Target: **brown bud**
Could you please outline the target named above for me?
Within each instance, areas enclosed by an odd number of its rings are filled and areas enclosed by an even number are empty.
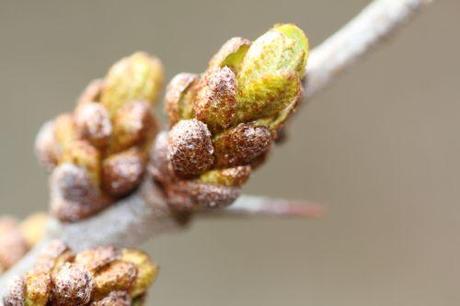
[[[93,281],[89,272],[84,267],[74,264],[66,263],[62,265],[53,279],[54,288],[53,293],[53,299],[54,305],[85,305],[90,302],[93,286]]]
[[[96,186],[98,186],[100,181],[100,160],[99,151],[93,146],[89,142],[82,140],[78,140],[68,144],[65,148],[60,163],[69,163],[84,168],[87,172],[92,182]]]
[[[79,107],[78,107],[75,113],[75,121],[78,128],[82,137],[86,139],[93,145],[100,148],[107,145],[111,135],[112,131],[112,127],[108,113],[105,108],[101,104],[93,102],[89,102]]]
[[[117,197],[126,195],[135,189],[141,183],[145,168],[145,160],[143,154],[136,149],[132,149],[127,151],[113,155],[104,160],[102,167],[102,187],[109,195]]]
[[[30,248],[37,244],[43,237],[45,233],[47,224],[49,220],[48,215],[44,213],[35,213],[24,220],[20,225],[20,229],[23,236],[26,242],[28,247]]]
[[[124,261],[114,261],[101,270],[96,274],[94,279],[95,283],[94,294],[95,298],[99,298],[104,296],[112,291],[125,290],[131,288],[136,279],[137,274],[137,270],[135,265],[131,263]]]
[[[116,113],[113,119],[113,125],[114,127],[112,144],[111,145],[110,152],[119,152],[135,145],[141,145],[152,140],[158,129],[157,123],[151,111],[151,107],[147,101],[133,101],[122,106]]]
[[[126,249],[120,250],[110,246],[102,247],[84,251],[75,256],[71,250],[60,241],[56,240],[46,246],[43,253],[38,257],[34,267],[26,273],[25,277],[17,280],[11,284],[7,293],[4,297],[5,304],[13,306],[20,305],[40,306],[55,305],[88,305],[97,306],[109,305],[114,306],[141,305],[147,290],[157,276],[158,268],[145,253],[136,250]]]
[[[228,67],[209,69],[202,77],[198,85],[198,90],[194,105],[194,109],[197,119],[207,124],[207,125],[212,132],[216,132],[229,127],[237,123],[236,109],[237,105],[236,97],[237,93],[236,84],[236,78],[234,72]]]
[[[170,126],[172,126],[182,119],[188,119],[192,118],[193,114],[193,90],[192,88],[198,79],[198,77],[196,74],[186,73],[180,73],[173,78],[168,85],[166,90],[165,99],[165,110],[168,115],[169,121]]]
[[[103,268],[112,262],[119,258],[120,254],[119,250],[112,246],[105,246],[103,247],[96,247],[96,248],[83,251],[77,254],[75,258],[75,263],[79,264],[86,267],[90,272],[94,273]]]
[[[25,292],[25,287],[24,280],[21,278],[15,278],[9,285],[7,294],[3,297],[3,300],[4,306],[24,306]]]
[[[76,166],[72,164],[64,164],[59,166],[53,171],[51,179],[51,211],[53,215],[57,217],[62,221],[66,221],[70,222],[80,220],[93,214],[99,211],[111,203],[110,199],[102,195],[98,187],[94,185],[85,169]]]
[[[214,144],[217,167],[224,168],[248,164],[263,153],[269,150],[272,140],[272,136],[269,129],[262,126],[258,126],[248,123],[243,123],[218,135],[214,140]]]
[[[91,306],[132,306],[132,302],[131,298],[127,292],[125,291],[114,291],[116,292],[112,292],[105,297],[100,300],[96,301],[91,304]]]
[[[207,170],[213,164],[214,160],[213,154],[214,150],[211,139],[211,134],[205,124],[195,119],[189,120],[181,120],[173,127],[169,133],[168,144],[168,157],[176,174],[185,177],[189,177],[197,175]]]
[[[240,195],[241,189],[237,187],[229,187],[218,185],[206,184],[188,180],[180,181],[165,186],[168,199],[168,203],[173,210],[179,212],[191,212],[202,209],[217,208],[221,208],[229,205],[235,201],[238,197]]]
[[[225,186],[241,186],[248,180],[251,173],[251,166],[239,166],[231,168],[224,169],[212,170],[207,172],[200,176],[199,181],[206,184],[213,184]]]
[[[49,121],[42,126],[39,131],[36,138],[35,143],[35,152],[38,159],[41,165],[45,167],[49,172],[58,164],[59,156],[59,147],[55,138],[54,127],[54,121]]]

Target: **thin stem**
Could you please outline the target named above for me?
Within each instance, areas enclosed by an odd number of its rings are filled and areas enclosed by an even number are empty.
[[[327,39],[317,47],[312,50],[307,66],[307,81],[305,91],[305,95],[308,99],[315,95],[322,89],[331,83],[338,75],[349,67],[366,54],[396,30],[425,5],[431,2],[430,0],[376,0],[371,3],[341,29]]]

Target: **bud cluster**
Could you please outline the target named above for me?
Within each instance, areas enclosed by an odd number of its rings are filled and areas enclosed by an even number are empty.
[[[44,126],[37,137],[36,149],[39,160],[51,171],[66,163],[74,167],[68,167],[59,175],[61,184],[67,188],[64,197],[75,197],[73,207],[67,207],[64,200],[52,208],[55,215],[62,220],[73,221],[89,216],[121,197],[128,195],[139,185],[146,169],[149,149],[158,130],[157,121],[153,114],[153,107],[163,82],[163,69],[159,60],[144,53],[138,52],[115,63],[103,80],[96,80],[90,83],[78,100],[76,108],[73,113],[63,114]]]
[[[36,244],[41,240],[45,232],[46,224],[48,220],[48,215],[41,213],[37,213],[28,217],[20,223],[15,219],[10,217],[4,217],[0,218],[0,274],[7,270],[17,262]]]
[[[158,268],[144,252],[131,249],[117,249],[113,247],[98,247],[94,249],[86,250],[76,254],[60,241],[53,241],[46,248],[43,253],[38,259],[34,267],[21,278],[16,279],[11,283],[8,293],[3,300],[5,306],[28,305],[32,306],[61,305],[90,305],[94,306],[113,305],[121,306],[136,305],[142,305],[147,289],[156,279],[158,272]]]
[[[239,37],[233,38],[226,42],[212,58],[206,71],[200,75],[182,73],[175,76],[168,85],[165,100],[165,107],[171,128],[168,134],[159,136],[152,157],[152,171],[157,182],[162,185],[170,203],[174,208],[187,210],[204,207],[217,207],[231,204],[239,193],[240,188],[248,179],[252,171],[264,161],[285,122],[294,111],[302,96],[302,85],[308,54],[308,41],[302,30],[291,24],[278,24],[253,42]]]

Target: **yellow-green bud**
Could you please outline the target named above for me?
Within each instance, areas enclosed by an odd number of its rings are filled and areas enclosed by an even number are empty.
[[[112,116],[127,102],[135,100],[143,100],[154,103],[161,89],[163,82],[163,69],[160,61],[156,58],[142,52],[138,52],[121,60],[112,66],[105,79],[104,87],[101,94],[100,99],[101,103],[105,106]]]

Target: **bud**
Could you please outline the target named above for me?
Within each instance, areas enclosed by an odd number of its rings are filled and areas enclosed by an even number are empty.
[[[118,197],[126,194],[130,192],[138,186],[143,176],[145,168],[145,160],[143,155],[137,149],[131,149],[131,150],[113,155],[104,160],[102,167],[102,187],[105,192],[112,196]]]
[[[24,281],[22,278],[18,277],[12,280],[8,287],[8,291],[7,293],[3,298],[4,306],[24,306],[25,294],[25,286]]]
[[[60,267],[53,279],[53,295],[54,305],[86,305],[90,300],[94,285],[93,280],[88,270],[81,266],[67,262]]]
[[[94,298],[100,298],[108,294],[112,291],[124,290],[131,288],[136,280],[137,274],[137,269],[135,265],[131,263],[123,261],[113,261],[96,273],[94,279],[95,283],[94,292]]]
[[[239,165],[246,165],[270,149],[272,136],[268,128],[261,126],[256,126],[253,124],[249,124],[243,123],[218,135],[214,140],[214,145],[216,160],[216,165],[221,168],[232,167]]]
[[[105,108],[100,104],[93,102],[89,102],[85,104],[78,107],[75,113],[75,121],[78,128],[82,137],[88,140],[92,145],[96,147],[101,148],[105,147],[108,143],[112,132],[112,125],[108,114]]]
[[[163,69],[160,61],[156,58],[142,52],[138,52],[121,60],[112,66],[105,79],[105,84],[101,94],[100,101],[107,109],[112,116],[126,103],[135,100],[145,100],[152,104],[154,103],[163,83]]]
[[[278,132],[301,99],[302,85],[308,53],[308,41],[302,30],[291,24],[279,24],[252,43],[246,39],[235,37],[226,42],[210,61],[208,68],[198,79],[191,74],[179,74],[173,79],[168,87],[166,107],[172,128],[169,133],[168,151],[169,165],[161,165],[164,161],[164,151],[152,154],[152,172],[155,179],[165,190],[169,202],[174,209],[189,211],[201,207],[228,205],[231,199],[250,176],[250,172],[261,164],[266,158],[271,147],[272,142],[278,138]],[[172,175],[167,170],[171,168],[175,171]],[[206,195],[200,198],[198,191]],[[210,138],[212,143],[208,144]]]
[[[193,180],[182,180],[165,186],[165,189],[170,207],[176,212],[189,213],[202,209],[208,209],[221,208],[230,205],[240,195],[241,189],[237,187],[229,187],[220,185],[208,184]]]
[[[205,124],[195,119],[190,120],[181,120],[173,127],[169,133],[169,137],[168,142],[169,146],[168,157],[176,174],[180,176],[187,177],[195,176],[205,171],[213,164],[214,160],[213,154],[214,150],[212,145],[211,134]]]
[[[207,124],[210,130],[214,132],[227,128],[237,123],[237,108],[236,96],[237,92],[236,87],[236,79],[235,75],[231,69],[226,67],[209,70],[201,79],[198,86],[198,91],[194,105],[194,109],[197,119]]]
[[[286,108],[292,101],[297,99],[300,94],[301,85],[300,81],[303,76],[308,54],[308,42],[302,30],[291,24],[277,25],[271,30],[257,39],[251,46],[245,56],[241,65],[241,69],[238,75],[238,79],[241,108],[239,114],[241,120],[245,121],[274,116],[279,112]]]
[[[48,245],[43,254],[39,257],[35,266],[27,273],[23,279],[19,279],[10,285],[9,290],[3,300],[6,305],[31,305],[35,306],[58,305],[117,305],[121,306],[134,304],[141,305],[147,290],[157,276],[158,268],[149,258],[146,254],[136,250],[125,249],[119,250],[113,247],[101,247],[81,252],[75,256],[62,242],[54,241]],[[97,264],[92,262],[93,258]]]
[[[134,101],[123,105],[116,113],[113,119],[114,130],[114,134],[110,150],[111,153],[115,152],[119,152],[133,146],[151,142],[158,129],[157,123],[151,111],[151,107],[147,101]]]
[[[132,306],[133,304],[131,298],[127,292],[123,291],[116,291],[109,293],[107,296],[100,300],[96,301],[91,304],[91,306]]]
[[[193,118],[193,102],[195,91],[193,87],[195,86],[198,79],[198,75],[187,73],[180,73],[171,80],[167,87],[165,97],[165,111],[167,112],[170,126],[172,126],[177,123],[181,119],[189,119]]]
[[[90,216],[106,207],[110,204],[111,199],[103,195],[98,186],[94,185],[86,170],[73,164],[66,163],[57,167],[53,172],[51,178],[51,200],[50,205],[51,209],[51,213],[62,221],[67,222],[74,222]]]

